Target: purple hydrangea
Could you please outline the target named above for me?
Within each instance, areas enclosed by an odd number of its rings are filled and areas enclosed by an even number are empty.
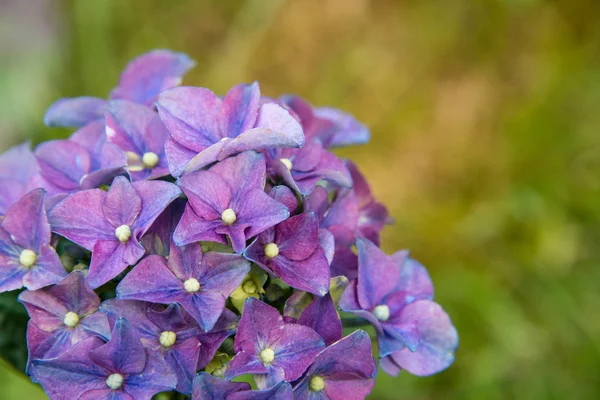
[[[204,171],[199,171],[186,175],[179,180],[179,184],[189,201],[181,220],[174,232],[174,240],[179,246],[198,241],[211,241],[227,244],[227,237],[231,241],[234,251],[240,253],[245,249],[247,240],[289,217],[289,210],[264,192],[266,176],[264,157],[258,153],[249,151],[223,161]]]
[[[180,190],[172,183],[155,181],[142,181],[131,183],[124,177],[116,177],[108,192],[98,189],[84,190],[71,195],[54,207],[49,216],[53,231],[69,239],[92,252],[92,260],[87,278],[92,287],[96,288],[118,275],[129,265],[135,265],[143,256],[145,252],[139,241],[155,220],[173,200],[180,195]]]
[[[249,298],[246,303],[235,340],[235,356],[229,365],[225,374],[226,379],[245,374],[253,374],[259,388],[268,388],[282,381],[294,381],[300,378],[313,359],[324,347],[324,341],[314,330],[300,324],[286,323],[276,309],[254,298]]]
[[[250,85],[241,84],[233,87],[222,100],[208,89],[191,87],[182,87],[170,90],[162,94],[157,101],[158,111],[163,121],[171,133],[171,137],[167,143],[166,148],[171,174],[177,176],[198,170],[216,161],[221,161],[228,157],[247,150],[261,150],[282,147],[301,147],[304,143],[304,134],[302,128],[287,110],[275,103],[260,103],[261,98],[259,86],[256,82]]]
[[[35,290],[58,282],[66,275],[55,249],[50,245],[51,233],[44,206],[45,192],[41,189],[35,189],[22,197],[8,209],[0,224],[0,292],[8,291],[25,287],[31,290]]]
[[[54,399],[90,399],[150,400],[152,396],[160,392],[173,390],[178,380],[168,365],[159,354],[144,348],[139,338],[126,319],[120,318],[115,324],[109,341],[105,343],[99,338],[91,337],[80,342],[59,357],[33,361],[32,377],[41,384],[49,396]]]
[[[373,324],[377,332],[380,357],[394,356],[386,359],[385,369],[393,371],[392,365],[396,364],[417,375],[429,375],[439,372],[452,364],[458,341],[457,333],[446,313],[433,300],[433,288],[428,274],[424,267],[408,257],[407,252],[401,251],[389,257],[371,242],[366,239],[359,239],[357,243],[359,262],[358,278],[346,289],[340,301],[340,309],[351,312]]]
[[[99,337],[106,340],[110,339],[110,331],[108,320],[104,314],[98,312],[100,305],[100,298],[90,287],[81,271],[74,271],[55,285],[34,291],[25,291],[20,294],[19,301],[26,307],[30,317],[27,334],[29,353],[29,360],[56,357],[64,353],[74,345],[89,337]]]
[[[146,258],[135,267],[120,283],[116,290],[118,298],[128,300],[140,300],[163,304],[178,303],[197,320],[204,331],[211,331],[223,312],[227,298],[241,282],[250,269],[250,264],[239,255],[210,252],[203,255],[199,244],[191,244],[184,247],[172,246],[168,261],[162,256],[153,255]]]
[[[403,251],[388,256],[380,250],[380,232],[391,220],[385,207],[374,198],[368,182],[355,164],[332,153],[333,148],[367,142],[370,131],[350,114],[328,107],[314,107],[296,95],[274,99],[261,96],[258,83],[235,85],[223,98],[204,88],[177,85],[194,63],[184,54],[156,49],[136,58],[126,67],[108,99],[85,97],[58,100],[46,111],[46,125],[78,128],[68,139],[40,143],[32,152],[27,142],[0,154],[0,292],[25,288],[18,297],[29,313],[26,343],[30,354],[26,371],[52,400],[79,399],[145,400],[165,391],[161,396],[227,400],[365,399],[375,384],[377,370],[368,333],[351,328],[373,324],[377,338],[380,368],[394,377],[402,370],[421,376],[438,373],[452,364],[459,337],[448,316],[433,299],[433,285],[426,269]],[[252,375],[257,389],[237,380],[243,375]]]

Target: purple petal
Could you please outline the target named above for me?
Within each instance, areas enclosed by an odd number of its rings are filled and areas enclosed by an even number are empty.
[[[185,175],[177,182],[188,198],[190,205],[198,216],[208,221],[220,219],[223,211],[228,208],[231,201],[232,192],[230,188],[220,176],[210,171],[200,171]]]
[[[323,107],[314,109],[315,116],[333,122],[336,126],[335,133],[327,139],[328,147],[338,147],[361,144],[367,143],[370,139],[370,133],[367,127],[354,118],[352,115],[333,108]]]
[[[183,282],[176,277],[169,269],[165,258],[160,256],[152,255],[142,260],[132,271],[127,274],[119,284],[116,290],[117,295],[119,299],[140,300],[168,304],[173,302],[185,293],[183,287]]]
[[[166,208],[172,202],[181,195],[181,190],[175,185],[171,183],[162,181],[140,181],[132,183],[133,187],[142,200],[142,209],[136,221],[132,227],[135,236],[139,241],[156,219]]]
[[[410,373],[419,376],[428,376],[439,372],[450,366],[454,360],[454,353],[458,345],[458,335],[448,316],[438,304],[427,300],[421,300],[410,304],[402,310],[402,319],[406,321],[417,321],[421,341],[415,353],[407,349],[397,352],[390,356],[393,362]],[[381,366],[390,367],[390,362]]]
[[[311,304],[306,308],[298,320],[297,323],[311,328],[320,335],[328,346],[342,338],[342,324],[340,320],[334,303],[330,295],[322,297],[315,297]]]
[[[83,177],[91,171],[92,165],[92,160],[87,150],[80,145],[74,142],[66,140],[53,140],[39,145],[35,150],[35,155],[39,165],[41,176],[54,187],[56,193],[71,192],[77,190],[80,186],[80,182]]]
[[[385,255],[382,250],[366,239],[358,239],[357,244],[359,259],[359,267],[358,290],[357,289],[358,300],[363,309],[369,310],[380,304],[385,296],[394,290],[398,286],[400,277],[400,271],[390,258]]]
[[[75,98],[64,98],[57,101],[49,107],[44,116],[44,123],[48,126],[71,127],[81,127],[98,119],[102,119],[107,105],[107,101],[99,98],[91,97],[77,97]]]
[[[200,272],[203,256],[202,249],[199,243],[192,243],[185,246],[176,246],[172,243],[170,249],[170,255],[168,261],[168,267],[170,270],[179,280],[184,281],[192,277],[197,278]]]
[[[285,373],[285,380],[290,382],[299,379],[313,360],[315,356],[325,348],[324,340],[312,329],[308,327],[296,324],[285,324],[283,329],[278,338],[273,342],[269,343],[275,352],[275,359],[272,366],[282,368]]]
[[[33,176],[37,175],[38,169],[37,161],[31,150],[31,142],[25,142],[23,143],[12,147],[0,155],[0,177],[10,178],[20,182],[26,186]]]
[[[254,129],[248,130],[240,134],[226,146],[220,154],[218,159],[222,160],[232,155],[249,150],[262,150],[280,147],[289,148],[287,147],[298,148],[304,146],[304,134],[301,126],[284,108],[274,103],[267,103],[260,107],[258,118]]]
[[[59,281],[67,275],[54,248],[48,245],[44,245],[41,249],[36,264],[23,276],[23,285],[30,290],[36,290],[55,283]]]
[[[236,336],[235,347],[236,353],[245,350],[251,352],[255,351],[254,343],[269,343],[272,336],[278,327],[283,326],[283,319],[278,311],[274,308],[254,298],[248,298],[245,303],[244,310],[242,317],[238,326],[238,332]]]
[[[308,385],[312,376],[319,376],[325,380],[324,392],[327,398],[335,400],[355,400],[364,399],[371,391],[375,383],[374,377],[377,371],[375,362],[371,353],[371,340],[366,332],[359,330],[330,346],[318,355],[304,378],[296,387],[294,391],[295,398],[302,399],[311,398]]]
[[[140,213],[142,208],[142,199],[137,194],[129,180],[124,177],[116,177],[107,194],[103,207],[103,212],[105,217],[115,228],[124,225],[131,226],[134,222]]]
[[[6,214],[2,222],[2,227],[10,234],[13,241],[24,248],[39,252],[42,245],[50,243],[50,230],[44,206],[45,192],[41,189],[37,189],[28,193],[7,210]]]
[[[222,124],[220,129],[224,137],[229,137],[234,138],[253,127],[257,118],[260,96],[259,84],[255,81],[252,85],[240,84],[235,86],[229,90],[223,101],[221,113],[222,118]]]
[[[43,387],[46,393],[50,398],[65,399],[75,399],[79,398],[81,394],[89,390],[102,389],[106,387],[105,381],[107,374],[105,370],[91,361],[88,355],[93,351],[103,345],[104,342],[101,339],[93,337],[85,340],[74,346],[60,357],[47,360],[33,360],[33,364],[31,370],[32,379],[40,383]]]
[[[172,138],[182,146],[198,153],[219,141],[222,137],[218,123],[222,102],[213,92],[205,88],[187,87],[179,87],[162,93],[158,98],[157,107],[160,117],[172,135]]]
[[[140,373],[145,369],[147,360],[147,355],[139,339],[135,334],[135,332],[127,320],[120,318],[117,321],[113,329],[110,340],[105,344],[89,352],[89,358],[102,367],[110,371],[128,374],[136,374]]]
[[[129,63],[121,74],[119,86],[112,91],[111,96],[114,99],[126,99],[137,103],[149,105],[153,103],[159,94],[164,91],[179,85],[184,74],[196,64],[185,53],[178,53],[167,50],[157,49],[159,50],[153,50],[138,57]]]
[[[229,399],[231,394],[236,392],[247,391],[251,389],[250,384],[243,382],[231,382],[219,379],[207,373],[202,372],[195,376],[192,400],[216,400]]]
[[[276,256],[268,265],[273,272],[285,282],[296,289],[308,291],[319,296],[323,296],[328,292],[330,278],[329,265],[322,249],[320,247],[310,256],[304,260],[296,261],[288,259],[283,256]]]
[[[87,279],[92,288],[96,288],[107,282],[117,276],[127,268],[127,266],[135,264],[144,254],[144,250],[142,246],[136,243],[121,244],[117,239],[112,240],[101,240],[97,242],[92,251],[92,258]]]
[[[293,398],[292,388],[289,382],[281,382],[276,385],[268,389],[260,391],[242,391],[231,394],[227,399],[230,400],[292,400]]]
[[[280,185],[272,188],[270,192],[269,191],[269,196],[275,200],[285,205],[288,209],[291,214],[298,208],[298,199],[288,186]]]
[[[197,151],[188,149],[188,148],[180,144],[171,137],[170,136],[165,145],[165,152],[168,162],[169,170],[172,176],[178,177],[182,175],[187,165],[198,153]]]
[[[156,114],[152,109],[126,100],[110,101],[106,117],[106,135],[107,139],[125,151],[129,151],[141,155],[147,151],[147,147],[144,136],[147,129]]]
[[[136,400],[150,400],[155,395],[161,392],[168,392],[175,389],[177,384],[177,377],[172,371],[168,363],[158,354],[152,351],[143,348],[138,351],[146,353],[147,359],[145,367],[141,373],[127,376],[125,381],[124,390],[132,396]]]
[[[190,337],[184,340],[177,337],[176,344],[170,349],[164,352],[164,358],[171,368],[177,377],[177,385],[176,390],[181,393],[188,394],[192,394],[193,379],[196,374],[196,370],[201,344],[198,339]]]
[[[115,236],[114,228],[108,222],[104,216],[103,207],[107,195],[104,191],[97,189],[93,189],[76,193],[70,196],[52,208],[49,214],[49,219],[53,232],[65,237],[91,251],[98,240],[112,240]]]

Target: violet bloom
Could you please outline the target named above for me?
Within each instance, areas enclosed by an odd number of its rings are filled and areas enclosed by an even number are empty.
[[[122,73],[120,79],[119,86],[113,89],[110,95],[110,99],[124,99],[140,104],[151,105],[160,92],[174,87],[180,84],[182,77],[195,63],[187,55],[166,50],[153,50],[138,57],[130,62]],[[81,127],[94,121],[104,119],[104,113],[107,109],[108,101],[94,97],[85,96],[81,97],[60,99],[50,106],[44,117],[45,124],[49,126],[74,127]]]
[[[145,252],[139,241],[155,220],[170,203],[181,194],[178,187],[168,182],[156,181],[142,181],[131,183],[124,177],[116,177],[108,192],[98,189],[87,190],[72,194],[53,208],[49,216],[53,231],[92,251],[92,259],[87,279],[92,288],[96,288],[120,274],[127,266],[136,264],[143,256]]]
[[[243,391],[235,392],[228,396],[226,400],[294,400],[291,384],[287,382],[279,382],[279,383],[269,388],[262,390]]]
[[[109,103],[108,110],[106,114],[106,134],[108,141],[115,144],[127,153],[127,168],[133,180],[152,179],[169,175],[168,164],[164,149],[165,143],[169,136],[169,133],[156,112],[149,108],[126,100],[117,100]]]
[[[225,373],[225,378],[230,379],[243,374],[253,374],[258,387],[262,389],[273,386],[282,381],[292,382],[300,378],[313,359],[324,347],[323,339],[313,330],[305,326],[284,322],[282,317],[276,309],[254,298],[248,298],[246,302],[235,340],[234,350],[236,354],[230,363]]]
[[[315,138],[321,141],[326,148],[340,147],[367,143],[370,138],[370,133],[367,127],[358,121],[351,115],[337,109],[328,107],[321,107],[315,108],[306,101],[298,96],[288,95],[280,98],[280,101],[292,110],[299,118],[302,124],[306,137],[311,139]]]
[[[216,164],[206,171],[198,171],[184,176],[179,180],[179,184],[189,201],[183,216],[174,233],[173,237],[176,244],[183,245],[198,241],[210,241],[227,244],[227,236],[231,241],[233,249],[240,254],[246,246],[246,240],[286,219],[289,215],[288,209],[265,193],[264,188],[266,180],[265,161],[261,154],[249,151],[227,159]]]
[[[304,135],[300,124],[291,116],[287,110],[275,103],[260,104],[260,93],[258,82],[250,85],[242,84],[233,87],[222,100],[208,89],[193,87],[180,87],[161,94],[157,102],[158,111],[163,121],[171,133],[171,137],[167,143],[166,148],[171,174],[178,177],[185,173],[192,172],[212,163],[247,150],[261,150],[276,147],[301,147],[304,143]]]
[[[269,176],[276,180],[279,178],[287,185],[303,195],[307,195],[311,193],[318,181],[324,180],[336,186],[349,188],[352,187],[352,180],[349,172],[343,162],[335,155],[325,150],[319,140],[313,139],[308,139],[303,147],[298,149],[291,148],[280,149],[274,148],[267,150],[268,168]]]
[[[232,382],[220,379],[201,371],[194,379],[193,392],[192,400],[222,400],[229,399],[232,393],[250,391],[251,389],[250,385],[245,382]]]
[[[51,196],[72,193],[82,190],[96,188],[104,184],[109,184],[115,176],[125,174],[126,158],[125,153],[114,144],[106,142],[103,121],[98,121],[87,125],[73,134],[69,140],[55,140],[42,143],[35,149],[34,153],[39,165],[39,176],[36,183],[45,188]]]
[[[448,367],[454,361],[454,352],[458,344],[457,333],[446,313],[433,300],[433,288],[429,277],[424,267],[408,257],[407,252],[399,252],[391,256],[385,255],[377,246],[365,239],[359,239],[357,243],[359,263],[357,280],[352,282],[343,294],[339,304],[341,309],[355,314],[373,324],[377,332],[380,357],[385,357],[403,350],[401,359],[410,359],[411,363],[402,363],[416,374],[427,375],[436,373]]]
[[[372,354],[371,340],[365,331],[359,330],[336,342],[317,355],[302,379],[294,388],[294,399],[299,400],[316,399],[331,400],[364,400],[374,387],[377,370]]]
[[[26,142],[11,148],[0,155],[0,215],[4,215],[9,207],[29,191],[36,187],[32,180],[37,173],[38,167],[37,162],[30,148],[30,143]]]
[[[140,300],[166,304],[177,302],[196,319],[204,331],[210,331],[214,326],[225,308],[226,299],[231,293],[242,281],[250,269],[250,264],[239,255],[210,252],[203,255],[199,243],[194,243],[184,247],[172,246],[168,262],[164,257],[153,255],[142,260],[119,284],[117,288],[117,295],[119,299]]]
[[[105,340],[110,339],[110,330],[107,318],[104,314],[97,312],[100,305],[100,299],[87,283],[82,271],[74,271],[55,285],[34,291],[24,291],[19,296],[19,300],[26,308],[30,316],[27,334],[30,361],[34,359],[44,359],[57,357],[65,352],[77,343],[89,337],[99,337]]]
[[[66,275],[55,250],[50,245],[51,233],[44,206],[45,191],[41,189],[35,189],[22,197],[9,208],[0,224],[0,292],[18,289],[24,286],[31,290],[36,290],[59,281]]]
[[[281,279],[289,285],[297,289],[304,290],[322,296],[328,292],[330,279],[328,262],[324,252],[319,243],[319,221],[317,215],[313,213],[304,213],[288,219],[258,235],[256,239],[244,252],[244,256],[258,265],[267,272]]]
[[[116,323],[109,341],[105,344],[101,339],[92,337],[84,340],[59,357],[46,360],[33,360],[32,377],[41,384],[51,400],[75,399],[149,400],[159,392],[174,390],[177,379],[166,362],[156,353],[144,348],[142,344],[127,320],[120,318]]]
[[[176,390],[181,393],[190,395],[192,391],[192,384],[196,371],[201,345],[197,337],[201,330],[193,318],[188,314],[177,304],[173,304],[164,310],[154,307],[149,307],[148,303],[133,301],[112,299],[104,302],[101,307],[101,311],[108,315],[113,326],[120,317],[126,318],[140,339],[143,346],[161,356],[170,366],[177,377],[177,385]]]

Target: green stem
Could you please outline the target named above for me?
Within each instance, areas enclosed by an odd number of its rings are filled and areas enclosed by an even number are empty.
[[[348,327],[346,328],[355,327],[361,327],[369,325],[369,323],[367,320],[360,318],[342,318],[342,323],[343,327]]]

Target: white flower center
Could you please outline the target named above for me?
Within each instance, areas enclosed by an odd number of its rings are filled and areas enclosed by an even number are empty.
[[[74,328],[79,323],[80,319],[78,315],[76,313],[72,312],[68,312],[65,316],[63,322],[67,327]]]
[[[38,256],[37,255],[34,251],[27,249],[23,250],[20,255],[19,260],[19,261],[22,266],[26,268],[31,268],[36,264]]]
[[[184,283],[184,288],[187,293],[195,293],[199,291],[200,289],[200,284],[198,280],[194,278],[188,278]]]
[[[319,392],[323,390],[325,386],[325,382],[323,378],[319,376],[315,375],[316,376],[312,376],[309,382],[309,386],[310,390],[315,392]]]
[[[379,305],[374,308],[373,313],[376,318],[381,321],[386,321],[389,319],[390,315],[390,311],[388,306],[386,305]]]
[[[176,333],[171,331],[163,331],[160,335],[159,341],[162,346],[168,348],[174,345],[176,341]]]
[[[129,241],[130,240],[132,236],[132,232],[130,226],[126,225],[122,225],[115,229],[115,235],[121,243],[125,243]]]
[[[293,165],[290,159],[286,158],[281,158],[280,161],[281,162],[286,166],[290,172],[293,166]]]
[[[224,224],[229,225],[231,225],[236,221],[237,217],[233,209],[228,208],[222,212],[221,218]]]
[[[113,390],[117,390],[121,388],[123,384],[124,380],[123,376],[121,374],[115,373],[109,376],[106,381],[106,385],[111,389]]]
[[[250,280],[248,281],[247,281],[242,285],[242,289],[243,289],[245,293],[250,294],[254,294],[259,290],[254,282],[255,281]]]
[[[266,365],[270,364],[274,361],[275,355],[274,351],[270,348],[266,348],[260,352],[259,357],[262,363]]]
[[[148,152],[143,154],[142,161],[143,164],[146,169],[151,169],[157,166],[159,161],[159,159],[158,155],[152,152]]]
[[[279,249],[276,243],[268,243],[264,248],[264,252],[267,258],[271,259],[275,257],[279,254]]]

